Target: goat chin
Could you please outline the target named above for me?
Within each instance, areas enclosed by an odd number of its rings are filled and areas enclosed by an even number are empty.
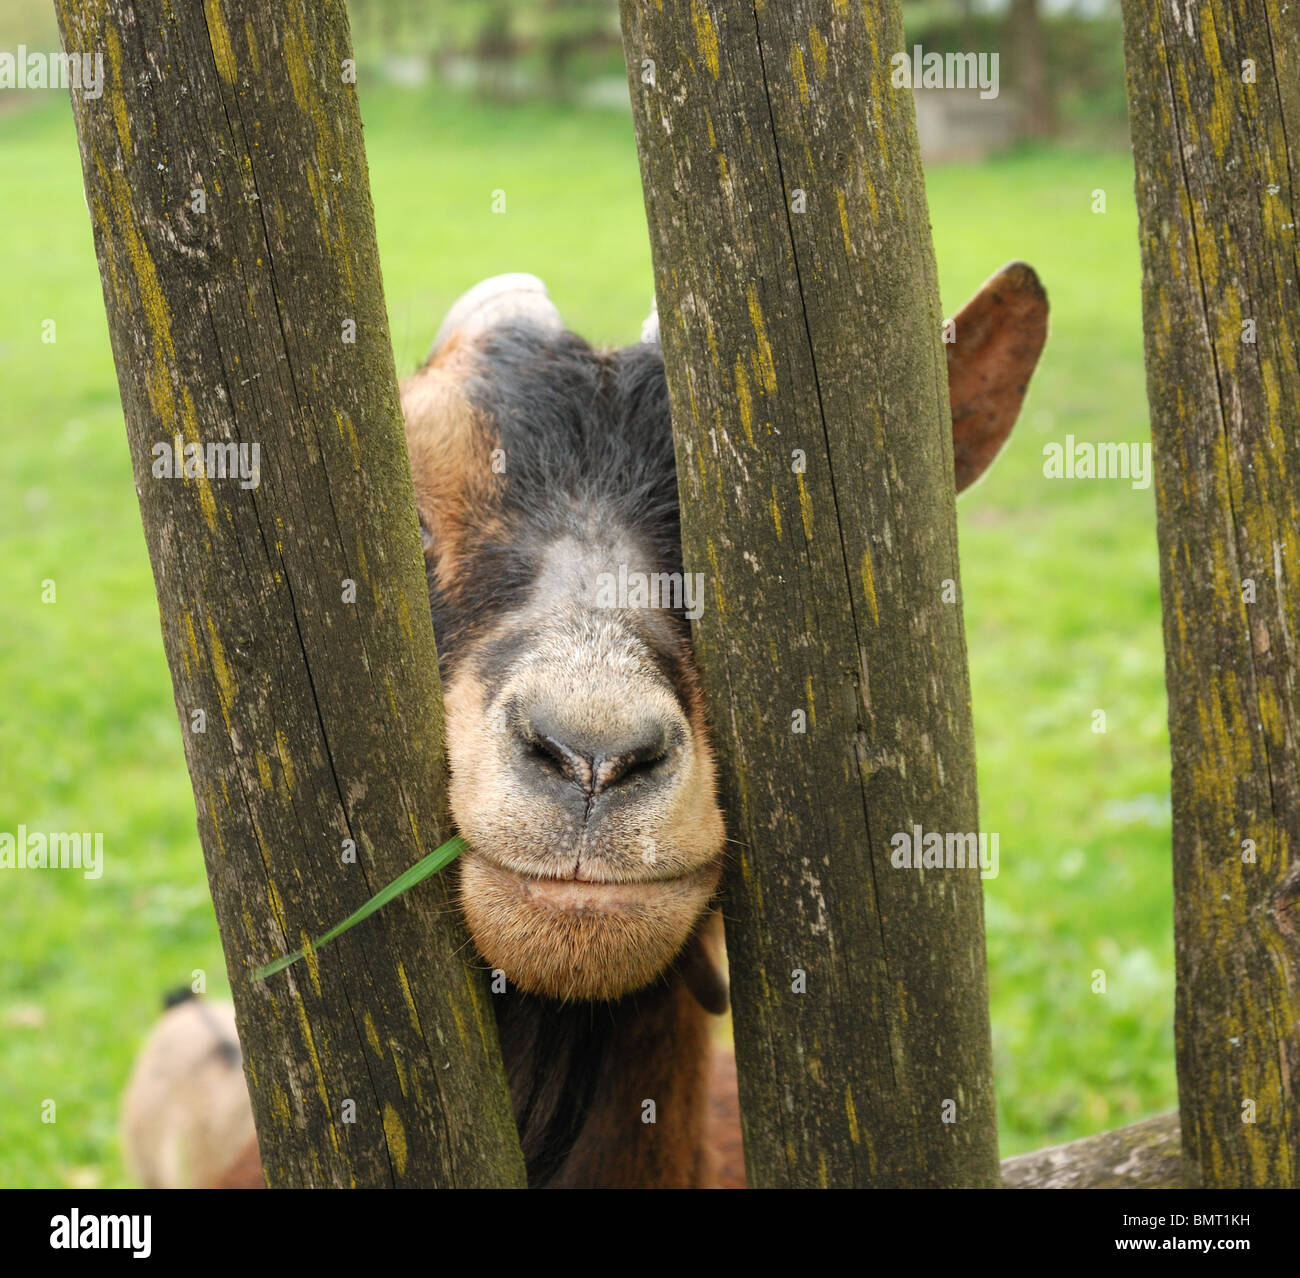
[[[613,883],[533,878],[518,874],[479,856],[467,855],[460,866],[459,901],[477,948],[488,965],[505,973],[507,979],[526,992],[564,1001],[609,1001],[643,988],[661,977],[682,949],[717,888],[721,870],[716,862],[683,877],[630,883]]]

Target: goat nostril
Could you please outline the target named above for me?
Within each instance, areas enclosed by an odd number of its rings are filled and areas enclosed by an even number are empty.
[[[530,757],[543,767],[554,772],[592,796],[636,777],[651,773],[670,753],[669,733],[666,725],[655,721],[637,725],[634,729],[602,739],[575,732],[563,732],[544,714],[536,712],[524,719],[519,734],[527,746]]]
[[[549,735],[533,732],[531,723],[527,739],[533,757],[556,770],[566,779],[590,791],[592,781],[592,761]]]
[[[639,772],[647,773],[666,756],[668,750],[661,734],[657,739],[649,741],[619,754],[595,758],[593,769],[593,792],[597,793],[618,783]]]

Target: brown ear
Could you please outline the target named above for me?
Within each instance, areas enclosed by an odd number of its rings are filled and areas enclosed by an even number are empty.
[[[721,914],[715,911],[704,922],[690,940],[677,961],[677,966],[690,992],[705,1011],[718,1015],[725,1013],[729,1005],[729,980],[727,972]]]
[[[473,507],[485,508],[492,495],[493,479],[489,462],[497,441],[470,405],[462,387],[471,366],[471,342],[455,333],[440,340],[440,348],[427,364],[400,385],[407,444],[426,558],[432,559],[435,545],[439,547],[445,589],[452,584],[467,515]]]
[[[466,584],[457,569],[470,512],[481,529],[488,523],[503,484],[490,463],[500,443],[492,426],[475,414],[463,387],[473,370],[473,349],[478,338],[499,324],[527,322],[545,330],[560,331],[565,327],[542,281],[533,275],[511,274],[485,279],[460,296],[450,309],[438,330],[426,364],[401,384],[402,408],[426,561],[436,563],[441,589],[451,594]]]
[[[954,318],[955,340],[946,346],[953,434],[956,491],[961,492],[981,476],[999,452],[1014,426],[1030,379],[1047,336],[1048,298],[1033,268],[1018,260],[1005,266],[987,280]]]

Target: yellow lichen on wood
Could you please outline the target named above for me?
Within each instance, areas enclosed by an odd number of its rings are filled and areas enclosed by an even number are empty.
[[[463,1046],[470,1041],[468,1027],[461,1013],[459,1002],[452,999],[450,1006],[455,1024],[457,1037]]]
[[[363,1024],[367,1040],[375,1056],[384,1059],[384,1052],[373,1017],[368,1009],[363,1013]]]
[[[471,998],[471,1004],[480,1041],[483,1045],[497,1042],[497,1029],[494,1015],[489,1021],[484,1019],[484,1000],[480,998]]]
[[[239,690],[237,681],[226,657],[224,647],[212,618],[207,616],[208,646],[212,671],[218,694],[219,702],[228,732],[231,726],[230,713],[236,702]]]
[[[282,58],[294,99],[300,110],[310,117],[317,108],[316,96],[312,84],[306,36],[306,32],[300,27],[295,30],[286,23],[282,36]]]
[[[329,186],[338,185],[342,190],[346,181],[344,136],[336,113],[326,109],[334,102],[330,94],[313,79],[311,34],[306,27],[302,10],[294,7],[289,16],[294,25],[286,24],[282,37],[282,55],[294,101],[313,126],[315,166],[306,165],[305,174],[329,260],[342,267],[339,299],[345,314],[355,305],[356,289],[353,266],[354,253],[348,239],[345,219],[333,215]]]
[[[213,795],[209,792],[205,797],[213,836],[217,841],[219,853],[224,857],[228,854],[221,832]]]
[[[410,1022],[413,1028],[421,1032],[420,1022],[418,1012],[404,966],[399,962],[397,966],[397,974],[404,1002],[407,1008]]]
[[[125,95],[121,41],[113,26],[107,26],[105,33],[105,40],[111,72],[109,94],[116,132],[125,162],[129,163],[133,157],[133,146]]]
[[[836,196],[843,241],[846,257],[851,259],[853,255],[853,249],[846,198],[843,190],[837,188]]]
[[[275,732],[275,741],[282,768],[286,789],[290,797],[296,792],[296,776],[291,747],[287,734],[282,730],[277,728]]]
[[[92,225],[104,233],[104,254],[101,265],[107,268],[114,304],[121,309],[130,306],[130,295],[126,278],[120,267],[113,240],[109,234],[112,228],[107,208],[97,194],[99,190],[108,191],[111,187],[111,180],[96,156],[103,185],[89,194],[89,204],[91,213]]]
[[[287,1131],[293,1124],[293,1112],[288,1096],[278,1083],[273,1083],[269,1089],[268,1104],[271,1114],[281,1129]]]
[[[705,315],[705,334],[706,344],[710,354],[710,361],[716,369],[719,365],[719,350],[715,328],[711,316]]]
[[[755,354],[757,371],[764,389],[769,395],[777,391],[777,380],[772,349],[767,334],[764,318],[755,285],[751,282],[747,287],[746,293],[749,314],[756,342]]]
[[[148,366],[147,390],[150,406],[167,436],[181,435],[187,444],[200,445],[195,408],[188,386],[181,387],[181,403],[178,407],[172,383],[173,376],[177,371],[177,356],[171,330],[172,314],[154,262],[136,224],[132,189],[123,171],[114,171],[109,178],[114,222],[127,253],[136,285],[136,295],[152,340],[153,357]],[[209,480],[203,477],[185,477],[186,485],[195,484],[206,521],[211,529],[216,530],[216,506]]]
[[[200,664],[200,655],[197,636],[192,615],[186,610],[181,616],[180,620],[185,642],[179,649],[186,671],[187,678],[193,679],[195,670]]]
[[[397,606],[398,622],[403,634],[411,644],[415,644],[415,636],[409,604],[405,593],[399,593],[397,597]]]
[[[1227,95],[1225,84],[1238,82],[1239,77],[1225,71],[1215,25],[1212,14],[1201,25],[1201,48],[1208,77],[1212,98],[1210,109],[1206,115],[1211,144],[1215,158],[1222,162],[1228,160],[1232,151],[1239,108]]]
[[[1278,698],[1276,690],[1271,683],[1261,682],[1257,691],[1257,702],[1261,723],[1269,739],[1275,742],[1284,742],[1286,735],[1286,712]]]
[[[315,1083],[317,1094],[327,1114],[332,1114],[325,1072],[322,1065],[315,1042],[314,1034],[302,999],[296,999],[294,1004],[301,1035],[301,1039]],[[328,1128],[334,1148],[338,1149],[338,1138],[334,1123],[330,1121]]]
[[[234,86],[237,76],[237,63],[221,7],[221,0],[204,0],[204,10],[210,43],[213,53],[215,66],[222,80],[228,85]]]
[[[717,33],[711,16],[704,4],[697,0],[691,0],[691,19],[695,36],[696,46],[715,81],[720,75],[719,46]]]
[[[810,102],[810,95],[807,75],[801,47],[796,43],[791,47],[790,56],[790,66],[801,103],[807,106]]]
[[[860,566],[860,576],[863,587],[864,596],[871,611],[873,620],[878,626],[879,622],[879,613],[872,556],[869,547],[864,550]]]
[[[245,18],[245,30],[246,44],[251,70],[254,76],[261,75],[261,65],[253,18],[250,16]]]
[[[290,933],[282,901],[274,882],[268,878],[266,882],[267,902],[271,915],[281,933],[287,937]]]
[[[817,27],[814,23],[809,30],[809,45],[815,71],[819,79],[825,78],[828,70],[828,53],[827,46]]]
[[[383,1114],[383,1123],[388,1151],[398,1177],[404,1175],[407,1161],[407,1145],[404,1127],[399,1114],[391,1104],[385,1102]]]
[[[856,1145],[860,1143],[860,1133],[851,1085],[848,1085],[845,1092],[845,1108],[846,1116],[849,1126],[849,1132],[852,1143]]]
[[[802,524],[807,542],[812,543],[814,539],[814,524],[812,500],[805,483],[803,473],[796,474]]]
[[[360,443],[355,426],[351,420],[336,409],[335,416],[340,436],[348,443],[352,456],[354,472],[360,473],[362,468],[362,461]]]
[[[755,445],[753,430],[753,400],[742,356],[737,354],[735,366],[735,389],[740,422],[750,447]]]

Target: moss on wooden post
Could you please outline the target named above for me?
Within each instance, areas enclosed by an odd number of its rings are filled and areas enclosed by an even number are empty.
[[[674,417],[686,568],[707,575],[707,605],[694,633],[715,724],[733,855],[726,911],[748,1175],[753,1186],[946,1186],[998,1184],[981,888],[978,870],[896,868],[891,859],[895,834],[975,832],[977,825],[974,755],[958,569],[949,409],[937,286],[910,92],[891,84],[891,55],[905,48],[898,3],[847,6],[830,0],[622,2],[624,35]]]
[[[1300,1185],[1300,365],[1300,263],[1296,250],[1300,202],[1300,20],[1275,0],[1181,5],[1166,0],[1126,0],[1124,7],[1128,94],[1140,216],[1146,356],[1154,451],[1171,740],[1177,984],[1176,1032],[1182,1140],[1206,1187]]]
[[[457,951],[464,940],[440,881],[421,886],[308,961],[260,985],[249,984],[250,969],[320,934],[446,837],[440,686],[379,268],[345,7],[337,0],[246,6],[220,0],[175,6],[158,0],[59,0],[65,49],[104,57],[103,97],[72,94],[86,186],[137,486],[210,883],[231,979],[266,1175],[271,1186],[522,1185],[523,1171],[486,990]],[[219,447],[228,466],[246,462],[242,477],[214,477]],[[165,478],[179,448],[183,473]]]

